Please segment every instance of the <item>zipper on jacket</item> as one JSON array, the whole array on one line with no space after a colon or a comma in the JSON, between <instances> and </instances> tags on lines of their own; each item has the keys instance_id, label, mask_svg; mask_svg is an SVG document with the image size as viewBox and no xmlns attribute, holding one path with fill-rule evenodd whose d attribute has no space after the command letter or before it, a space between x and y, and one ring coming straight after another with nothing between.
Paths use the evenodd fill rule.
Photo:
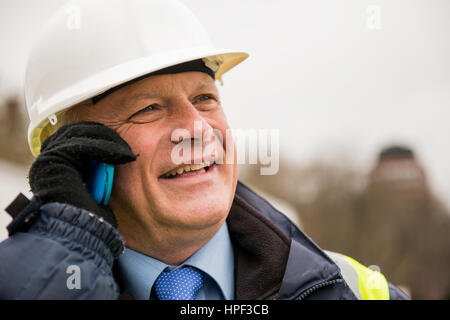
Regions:
<instances>
[{"instance_id":1,"label":"zipper on jacket","mask_svg":"<svg viewBox=\"0 0 450 320\"><path fill-rule=\"evenodd\" d=\"M332 280L323 282L313 286L302 293L297 299L298 300L302 300L309 295L314 292L324 287L338 283L341 283L345 281L341 278L339 278Z\"/></svg>"}]
</instances>

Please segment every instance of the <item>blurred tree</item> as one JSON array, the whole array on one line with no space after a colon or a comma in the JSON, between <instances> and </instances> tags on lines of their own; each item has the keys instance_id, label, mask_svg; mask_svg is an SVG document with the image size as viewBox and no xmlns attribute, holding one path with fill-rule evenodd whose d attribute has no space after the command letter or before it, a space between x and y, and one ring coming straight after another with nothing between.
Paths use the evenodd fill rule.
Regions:
<instances>
[{"instance_id":1,"label":"blurred tree","mask_svg":"<svg viewBox=\"0 0 450 320\"><path fill-rule=\"evenodd\" d=\"M33 159L28 146L26 134L27 130L26 126L27 122L27 118L24 112L24 107L20 102L19 98L14 95L10 95L0 102L0 158L22 165L29 166Z\"/></svg>"}]
</instances>

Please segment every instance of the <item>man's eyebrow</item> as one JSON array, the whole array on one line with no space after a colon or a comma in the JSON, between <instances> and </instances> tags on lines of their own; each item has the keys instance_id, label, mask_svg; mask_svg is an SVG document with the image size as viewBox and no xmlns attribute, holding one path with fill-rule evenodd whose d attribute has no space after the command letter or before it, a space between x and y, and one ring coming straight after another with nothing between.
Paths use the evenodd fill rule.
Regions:
<instances>
[{"instance_id":1,"label":"man's eyebrow","mask_svg":"<svg viewBox=\"0 0 450 320\"><path fill-rule=\"evenodd\" d=\"M141 93L136 93L132 95L126 99L127 102L125 103L132 103L138 100L142 99L157 98L158 96L158 94L150 92L139 92Z\"/></svg>"},{"instance_id":2,"label":"man's eyebrow","mask_svg":"<svg viewBox=\"0 0 450 320\"><path fill-rule=\"evenodd\" d=\"M216 88L213 81L209 81L203 80L205 81L200 81L198 86L197 86L196 90L200 90L205 88L208 87L213 87L215 90Z\"/></svg>"},{"instance_id":3,"label":"man's eyebrow","mask_svg":"<svg viewBox=\"0 0 450 320\"><path fill-rule=\"evenodd\" d=\"M139 92L134 94L133 94L129 97L126 98L127 104L136 102L137 100L144 99L158 98L161 95L156 92ZM214 89L214 91L217 91L216 86L215 88L214 82L206 81L200 81L195 90L201 90L210 87Z\"/></svg>"}]
</instances>

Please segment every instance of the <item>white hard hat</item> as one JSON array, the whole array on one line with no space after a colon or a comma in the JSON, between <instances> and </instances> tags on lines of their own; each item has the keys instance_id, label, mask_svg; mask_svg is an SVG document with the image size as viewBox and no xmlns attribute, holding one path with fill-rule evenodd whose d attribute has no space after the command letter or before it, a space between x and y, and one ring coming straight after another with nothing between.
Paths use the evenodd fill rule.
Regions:
<instances>
[{"instance_id":1,"label":"white hard hat","mask_svg":"<svg viewBox=\"0 0 450 320\"><path fill-rule=\"evenodd\" d=\"M57 114L71 107L128 81L163 68L202 58L206 65L215 71L215 79L220 81L224 73L248 57L247 53L234 50L216 48L212 44L207 33L189 9L176 0L79 0L70 2L57 11L46 25L31 51L26 70L25 89L25 98L30 121L28 132L28 140L32 153L36 156L40 153L41 143L53 132Z\"/></svg>"}]
</instances>

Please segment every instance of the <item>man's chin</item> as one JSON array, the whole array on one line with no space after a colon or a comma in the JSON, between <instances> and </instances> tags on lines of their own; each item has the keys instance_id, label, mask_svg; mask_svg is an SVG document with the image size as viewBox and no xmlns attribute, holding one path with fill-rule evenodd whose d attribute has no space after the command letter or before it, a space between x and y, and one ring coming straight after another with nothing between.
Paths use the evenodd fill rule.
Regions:
<instances>
[{"instance_id":1,"label":"man's chin","mask_svg":"<svg viewBox=\"0 0 450 320\"><path fill-rule=\"evenodd\" d=\"M184 201L177 199L170 204L166 209L161 211L165 218L175 225L198 229L206 228L219 223L225 219L229 211L229 201L225 200L224 197L215 197L207 196L202 199L192 199Z\"/></svg>"}]
</instances>

